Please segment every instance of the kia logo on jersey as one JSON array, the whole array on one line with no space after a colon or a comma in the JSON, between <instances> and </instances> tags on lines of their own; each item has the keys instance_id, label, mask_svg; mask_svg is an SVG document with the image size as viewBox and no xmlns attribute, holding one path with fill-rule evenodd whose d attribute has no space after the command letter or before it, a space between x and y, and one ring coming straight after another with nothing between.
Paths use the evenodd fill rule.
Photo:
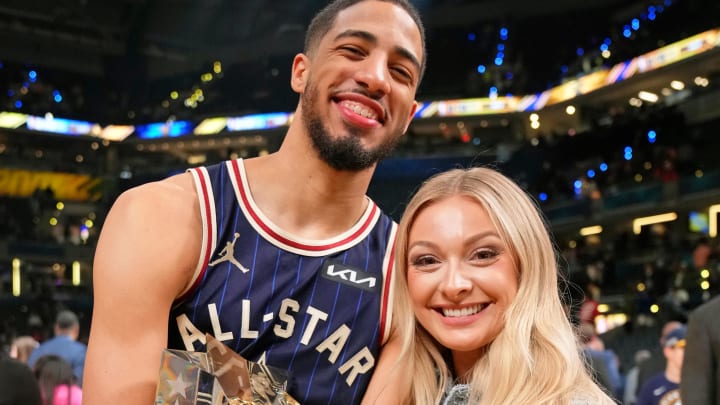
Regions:
<instances>
[{"instance_id":1,"label":"kia logo on jersey","mask_svg":"<svg viewBox=\"0 0 720 405\"><path fill-rule=\"evenodd\" d=\"M354 267L342 263L329 260L326 260L323 267L322 276L326 278L340 283L372 292L380 292L380 284L376 276Z\"/></svg>"}]
</instances>

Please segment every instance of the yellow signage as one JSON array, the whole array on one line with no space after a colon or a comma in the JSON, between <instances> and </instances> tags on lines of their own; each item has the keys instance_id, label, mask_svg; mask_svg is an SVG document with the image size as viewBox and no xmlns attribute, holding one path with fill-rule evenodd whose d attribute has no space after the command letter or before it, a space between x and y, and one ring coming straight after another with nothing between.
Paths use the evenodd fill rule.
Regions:
<instances>
[{"instance_id":1,"label":"yellow signage","mask_svg":"<svg viewBox=\"0 0 720 405\"><path fill-rule=\"evenodd\" d=\"M53 191L55 198L59 200L80 201L97 200L102 195L99 186L102 180L89 175L81 174L46 172L15 169L0 169L0 195L14 197L27 197L32 195L35 190L40 189L44 190L49 187Z\"/></svg>"}]
</instances>

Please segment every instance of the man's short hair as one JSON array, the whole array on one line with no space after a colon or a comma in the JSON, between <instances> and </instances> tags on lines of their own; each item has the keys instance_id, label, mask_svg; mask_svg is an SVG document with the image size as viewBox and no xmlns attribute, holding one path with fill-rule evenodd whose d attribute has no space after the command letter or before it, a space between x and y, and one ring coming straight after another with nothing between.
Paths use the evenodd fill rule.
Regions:
<instances>
[{"instance_id":1,"label":"man's short hair","mask_svg":"<svg viewBox=\"0 0 720 405\"><path fill-rule=\"evenodd\" d=\"M315 50L321 40L331 29L339 13L344 10L354 5L368 0L334 0L315 15L311 21L306 33L304 44L304 52L308 54ZM421 63L421 72L420 77L422 77L425 67L425 29L418 11L408 0L374 0L391 3L398 6L407 12L417 26L421 36L423 56Z\"/></svg>"},{"instance_id":2,"label":"man's short hair","mask_svg":"<svg viewBox=\"0 0 720 405\"><path fill-rule=\"evenodd\" d=\"M59 312L56 319L56 326L60 329L65 330L70 329L74 327L79 325L79 320L77 316L74 312L68 310L64 310Z\"/></svg>"}]
</instances>

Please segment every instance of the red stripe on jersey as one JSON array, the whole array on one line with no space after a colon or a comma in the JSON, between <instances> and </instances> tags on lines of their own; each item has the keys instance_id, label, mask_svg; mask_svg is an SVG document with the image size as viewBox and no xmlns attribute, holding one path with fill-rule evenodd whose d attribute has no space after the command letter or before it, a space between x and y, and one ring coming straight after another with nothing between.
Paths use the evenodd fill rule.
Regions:
<instances>
[{"instance_id":1,"label":"red stripe on jersey","mask_svg":"<svg viewBox=\"0 0 720 405\"><path fill-rule=\"evenodd\" d=\"M386 272L384 291L381 304L380 334L379 332L380 345L382 346L384 342L383 343L385 332L385 325L387 321L388 304L394 265L395 242L396 238L393 238L391 247L389 260L388 265Z\"/></svg>"},{"instance_id":2,"label":"red stripe on jersey","mask_svg":"<svg viewBox=\"0 0 720 405\"><path fill-rule=\"evenodd\" d=\"M322 251L338 247L347 244L362 235L368 227L372 225L378 206L371 202L372 206L370 215L368 215L366 221L357 231L345 238L337 242L325 245L313 245L303 244L286 238L276 232L261 220L259 216L252 208L241 177L238 160L231 161L243 204L254 221L269 235L273 238L284 244L294 248L310 251Z\"/></svg>"},{"instance_id":3,"label":"red stripe on jersey","mask_svg":"<svg viewBox=\"0 0 720 405\"><path fill-rule=\"evenodd\" d=\"M202 268L192 285L176 302L182 302L192 294L198 286L204 277L212 252L212 241L214 237L213 229L214 225L212 218L212 216L207 183L202 171L198 167L191 170L193 170L196 174L202 188L197 191L201 194L203 201L203 205L200 209L204 209L207 227L206 249L202 264Z\"/></svg>"}]
</instances>

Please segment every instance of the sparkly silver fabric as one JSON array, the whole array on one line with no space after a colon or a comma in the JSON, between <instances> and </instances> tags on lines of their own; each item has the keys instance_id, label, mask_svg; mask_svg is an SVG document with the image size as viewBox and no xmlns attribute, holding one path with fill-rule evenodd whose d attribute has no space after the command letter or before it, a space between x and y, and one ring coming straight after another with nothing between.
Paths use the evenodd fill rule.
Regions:
<instances>
[{"instance_id":1,"label":"sparkly silver fabric","mask_svg":"<svg viewBox=\"0 0 720 405\"><path fill-rule=\"evenodd\" d=\"M441 405L464 405L468 404L469 394L469 386L466 384L455 384L448 389L444 398Z\"/></svg>"}]
</instances>

